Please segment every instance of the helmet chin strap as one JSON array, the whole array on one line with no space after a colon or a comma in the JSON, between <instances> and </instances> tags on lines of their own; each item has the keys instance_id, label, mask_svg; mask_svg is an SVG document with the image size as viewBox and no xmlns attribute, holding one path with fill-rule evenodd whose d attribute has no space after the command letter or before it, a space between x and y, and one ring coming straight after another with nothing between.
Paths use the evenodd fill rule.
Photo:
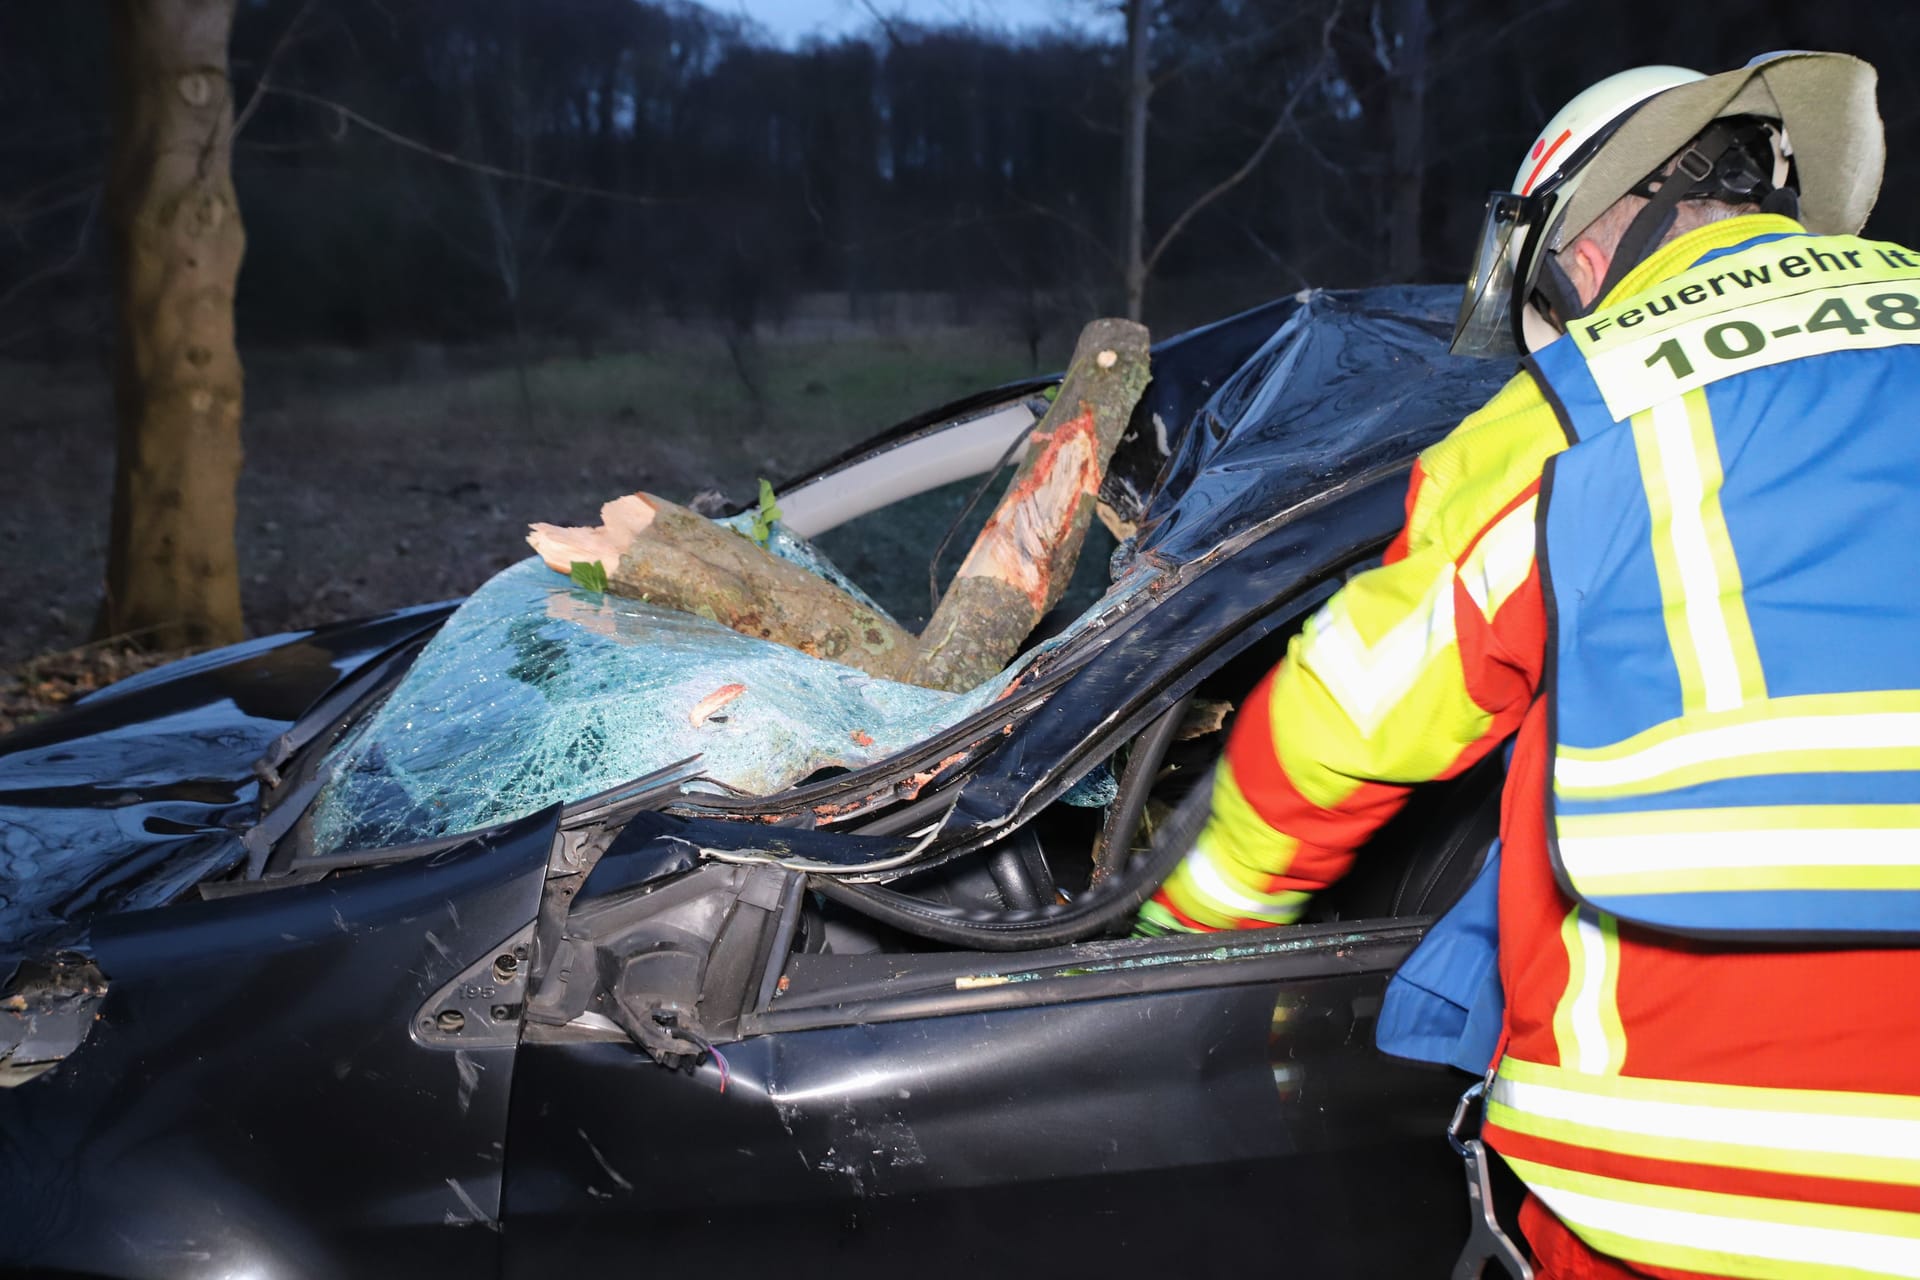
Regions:
<instances>
[{"instance_id":1,"label":"helmet chin strap","mask_svg":"<svg viewBox=\"0 0 1920 1280\"><path fill-rule=\"evenodd\" d=\"M1607 274L1589 303L1582 300L1578 289L1558 260L1557 252L1544 252L1535 285L1563 326L1588 314L1599 301L1607 297L1624 277L1661 243L1677 218L1677 206L1696 186L1714 175L1718 163L1737 137L1734 129L1718 121L1699 136L1677 160L1675 167L1629 224L1614 251Z\"/></svg>"}]
</instances>

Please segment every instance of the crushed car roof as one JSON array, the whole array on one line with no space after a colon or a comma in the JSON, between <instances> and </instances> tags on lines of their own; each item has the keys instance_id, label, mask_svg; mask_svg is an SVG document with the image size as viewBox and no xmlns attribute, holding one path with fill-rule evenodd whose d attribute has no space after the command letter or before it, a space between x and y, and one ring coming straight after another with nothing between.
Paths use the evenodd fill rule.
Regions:
<instances>
[{"instance_id":1,"label":"crushed car roof","mask_svg":"<svg viewBox=\"0 0 1920 1280\"><path fill-rule=\"evenodd\" d=\"M1119 570L1109 592L1060 633L975 690L955 695L882 680L683 614L581 588L533 560L508 569L477 591L426 649L385 704L334 752L311 829L317 854L427 840L516 819L555 802L570 802L697 755L701 774L688 793L767 797L823 770L860 770L889 759L996 704L1030 674L1125 613L1165 570L1194 561L1372 464L1403 460L1450 425L1486 391L1485 366L1444 356L1432 290L1394 290L1360 294L1310 293L1164 344L1155 353L1155 384L1163 390L1138 415L1107 492L1144 530L1116 561ZM840 578L807 544L787 536L773 550L831 577ZM1166 418L1202 388L1206 399L1172 431ZM1150 470L1154 477L1143 500L1136 479Z\"/></svg>"},{"instance_id":2,"label":"crushed car roof","mask_svg":"<svg viewBox=\"0 0 1920 1280\"><path fill-rule=\"evenodd\" d=\"M897 685L629 602L587 597L536 564L510 568L457 611L378 710L330 755L334 799L315 808L311 837L342 848L476 829L651 772L697 749L707 781L692 785L697 806L735 815L843 814L966 773L968 782L950 813L953 832L1004 828L1093 774L1112 741L1184 691L1173 684L1228 632L1341 565L1373 553L1399 522L1398 468L1490 396L1513 368L1446 355L1455 290L1435 287L1304 293L1155 346L1154 379L1112 464L1102 496L1140 531L1117 559L1114 588L1069 629L978 690L955 696ZM263 790L258 757L298 714L229 696L244 672L272 672L278 651L314 647L314 636L253 642L226 673L217 654L153 673L131 694L93 698L72 712L0 741L0 952L52 930L68 937L99 913L157 906L245 861ZM310 704L379 656L442 615L411 613L327 632L327 661L304 664L297 701ZM771 736L726 777L717 743L747 740L755 729ZM795 695L783 708L756 699L771 689ZM826 767L851 774L789 786ZM930 414L890 435L943 421Z\"/></svg>"}]
</instances>

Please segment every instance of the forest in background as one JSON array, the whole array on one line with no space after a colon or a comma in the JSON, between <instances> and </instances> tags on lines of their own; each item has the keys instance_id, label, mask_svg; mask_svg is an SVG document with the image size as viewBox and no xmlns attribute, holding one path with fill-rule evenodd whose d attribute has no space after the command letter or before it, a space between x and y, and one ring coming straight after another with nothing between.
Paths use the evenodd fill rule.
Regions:
<instances>
[{"instance_id":1,"label":"forest in background","mask_svg":"<svg viewBox=\"0 0 1920 1280\"><path fill-rule=\"evenodd\" d=\"M1717 71L1776 47L1839 48L1879 65L1891 162L1871 234L1913 241L1920 7L1866 3L1447 0L1136 0L1147 35L1133 66L1118 5L1061 0L1062 26L1035 35L905 22L877 0L861 33L782 48L744 20L682 0L237 0L230 48L234 182L248 242L235 307L247 379L237 537L247 626L258 633L462 593L522 554L526 520L579 520L620 488L747 493L923 407L1062 360L1082 321L1129 306L1128 247L1138 241L1145 318L1160 337L1301 288L1460 279L1487 189L1504 185L1535 130L1573 91L1623 66L1665 60ZM111 272L104 187L110 138L109 4L0 5L0 428L15 482L0 510L0 663L82 642L100 594L113 449ZM1133 225L1125 121L1144 106L1143 196Z\"/></svg>"},{"instance_id":2,"label":"forest in background","mask_svg":"<svg viewBox=\"0 0 1920 1280\"><path fill-rule=\"evenodd\" d=\"M843 293L849 306L904 291L947 295L965 318L988 316L1022 337L1122 305L1124 50L1119 22L1029 36L878 20L862 35L779 49L743 20L677 0L241 0L231 47L238 120L233 167L249 243L238 303L242 346L472 340L548 333L591 344L638 310L738 333L781 320L808 293ZM1577 88L1621 66L1663 60L1718 71L1770 47L1838 48L1879 63L1893 160L1876 232L1907 235L1919 173L1902 163L1915 122L1912 63L1920 47L1920 7L1748 0L1685 5L1649 0L1158 0L1152 7L1144 233L1149 248L1205 195L1258 164L1192 214L1155 263L1146 303L1149 322L1191 324L1296 288L1459 278L1486 190L1506 181L1531 133ZM0 358L55 359L100 337L106 305L98 201L107 134L103 4L0 6ZM1088 0L1061 0L1063 17L1087 14Z\"/></svg>"}]
</instances>

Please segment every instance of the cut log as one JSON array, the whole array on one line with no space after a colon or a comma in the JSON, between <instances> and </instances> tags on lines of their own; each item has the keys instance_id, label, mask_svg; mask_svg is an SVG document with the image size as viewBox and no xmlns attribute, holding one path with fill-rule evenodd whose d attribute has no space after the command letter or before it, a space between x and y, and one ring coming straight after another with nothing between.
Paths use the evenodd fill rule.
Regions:
<instances>
[{"instance_id":1,"label":"cut log","mask_svg":"<svg viewBox=\"0 0 1920 1280\"><path fill-rule=\"evenodd\" d=\"M770 640L892 680L957 691L975 687L1005 667L1042 615L1058 601L1072 575L1109 461L1148 379L1148 331L1128 321L1100 320L1086 326L1055 403L1031 432L1025 458L919 640L817 575L768 553L755 542L671 502L641 492L605 504L598 529L532 525L528 540L550 567L564 574L583 561L600 566L610 591L707 618L742 633Z\"/></svg>"},{"instance_id":2,"label":"cut log","mask_svg":"<svg viewBox=\"0 0 1920 1280\"><path fill-rule=\"evenodd\" d=\"M971 689L1003 668L1039 620L1060 598L1072 576L1108 464L1149 378L1147 329L1131 321L1104 319L1086 325L1054 405L1032 432L1025 459L922 634L912 682L952 690Z\"/></svg>"},{"instance_id":3,"label":"cut log","mask_svg":"<svg viewBox=\"0 0 1920 1280\"><path fill-rule=\"evenodd\" d=\"M771 555L751 540L669 501L641 492L605 504L600 528L565 528L543 524L532 525L528 540L551 569L568 574L576 562L593 562L603 567L610 591L713 620L743 634L767 639L889 679L907 680L917 651L913 636L890 620L866 608L816 574Z\"/></svg>"}]
</instances>

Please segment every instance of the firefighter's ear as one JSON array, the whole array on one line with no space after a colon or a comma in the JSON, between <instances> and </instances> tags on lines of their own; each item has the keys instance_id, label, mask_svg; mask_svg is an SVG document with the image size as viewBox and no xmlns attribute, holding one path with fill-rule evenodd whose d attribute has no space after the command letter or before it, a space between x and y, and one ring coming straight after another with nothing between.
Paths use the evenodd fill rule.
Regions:
<instances>
[{"instance_id":1,"label":"firefighter's ear","mask_svg":"<svg viewBox=\"0 0 1920 1280\"><path fill-rule=\"evenodd\" d=\"M1569 278L1576 290L1583 307L1591 309L1598 300L1598 293L1611 268L1612 252L1591 238L1582 234L1569 248L1558 255Z\"/></svg>"}]
</instances>

